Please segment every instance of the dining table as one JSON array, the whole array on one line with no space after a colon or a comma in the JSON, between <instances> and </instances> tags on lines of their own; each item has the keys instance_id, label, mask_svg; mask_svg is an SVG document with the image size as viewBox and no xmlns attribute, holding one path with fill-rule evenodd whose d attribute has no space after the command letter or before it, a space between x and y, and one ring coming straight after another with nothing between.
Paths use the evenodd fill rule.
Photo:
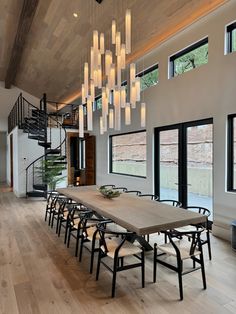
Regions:
<instances>
[{"instance_id":1,"label":"dining table","mask_svg":"<svg viewBox=\"0 0 236 314\"><path fill-rule=\"evenodd\" d=\"M88 186L81 186L62 188L57 189L58 192L94 211L98 214L102 216L110 219L124 228L136 234L143 243L143 238L142 236L172 229L192 224L206 223L206 216L200 214L183 208L176 207L160 202L142 198L128 193L123 193L118 197L109 199L105 197L99 192L98 187L94 185ZM146 244L146 249L151 249L147 243Z\"/></svg>"}]
</instances>

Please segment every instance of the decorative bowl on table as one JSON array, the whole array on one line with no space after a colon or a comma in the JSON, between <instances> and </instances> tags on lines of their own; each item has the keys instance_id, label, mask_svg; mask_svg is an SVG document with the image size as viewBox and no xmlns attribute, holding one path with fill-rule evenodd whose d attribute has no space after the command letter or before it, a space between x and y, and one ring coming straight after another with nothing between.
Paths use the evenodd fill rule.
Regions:
<instances>
[{"instance_id":1,"label":"decorative bowl on table","mask_svg":"<svg viewBox=\"0 0 236 314\"><path fill-rule=\"evenodd\" d=\"M111 199L117 197L119 197L121 193L121 192L117 190L118 191L111 189L109 189L103 186L100 186L98 189L99 192L106 198Z\"/></svg>"}]
</instances>

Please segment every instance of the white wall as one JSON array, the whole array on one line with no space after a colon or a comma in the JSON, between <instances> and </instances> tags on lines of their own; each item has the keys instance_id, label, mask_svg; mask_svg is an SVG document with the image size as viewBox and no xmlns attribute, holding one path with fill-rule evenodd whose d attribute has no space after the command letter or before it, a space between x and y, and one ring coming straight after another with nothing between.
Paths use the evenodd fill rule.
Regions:
<instances>
[{"instance_id":1,"label":"white wall","mask_svg":"<svg viewBox=\"0 0 236 314\"><path fill-rule=\"evenodd\" d=\"M28 134L23 132L24 131L16 127L8 136L8 142L7 161L8 159L7 168L7 182L10 183L10 135L13 134L13 150L14 154L13 159L13 191L17 197L25 197L26 193L26 169L28 165L29 165L40 156L44 155L44 148L38 145L38 140L28 139ZM60 142L60 138L59 129L54 128L51 132L51 140L53 144L52 148L56 148ZM67 170L63 170L62 176L65 179L59 183L57 187L67 187ZM31 187L31 180L32 176L29 176L28 186ZM64 135L62 133L62 140ZM49 135L49 129L48 131L48 137ZM62 152L65 154L65 151Z\"/></svg>"},{"instance_id":2,"label":"white wall","mask_svg":"<svg viewBox=\"0 0 236 314\"><path fill-rule=\"evenodd\" d=\"M97 185L111 183L146 192L153 192L154 167L153 152L153 137L155 127L213 117L214 121L214 224L213 230L215 234L229 239L230 227L230 222L236 218L236 194L226 192L226 125L227 114L236 113L236 53L224 55L224 39L225 25L236 19L236 0L228 3L161 45L160 47L148 55L139 63L139 70L159 62L159 83L143 92L147 108L147 178L144 179L118 175L108 173L108 135L114 132L100 136L98 126L98 116L95 120L95 132L97 136ZM209 63L173 79L168 79L168 56L207 36L209 37ZM132 124L129 128L122 125L122 133L140 129L139 105L133 113Z\"/></svg>"}]
</instances>

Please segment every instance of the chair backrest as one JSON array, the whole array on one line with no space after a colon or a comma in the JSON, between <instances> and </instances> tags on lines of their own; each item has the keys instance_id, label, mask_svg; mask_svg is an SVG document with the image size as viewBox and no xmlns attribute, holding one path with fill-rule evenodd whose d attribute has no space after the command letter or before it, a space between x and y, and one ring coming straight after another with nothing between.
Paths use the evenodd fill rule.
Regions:
<instances>
[{"instance_id":1,"label":"chair backrest","mask_svg":"<svg viewBox=\"0 0 236 314\"><path fill-rule=\"evenodd\" d=\"M181 252L180 247L172 240L177 238L181 238L184 236L188 236L189 242L188 240L189 246L189 256L192 256L195 252L195 250L199 250L202 254L202 246L201 237L200 239L201 234L204 229L202 228L200 228L195 230L189 231L183 231L169 230L164 232L168 237L170 242L174 248L176 252L176 255L180 257L181 256Z\"/></svg>"},{"instance_id":2,"label":"chair backrest","mask_svg":"<svg viewBox=\"0 0 236 314\"><path fill-rule=\"evenodd\" d=\"M206 208L197 206L187 206L185 209L193 211L206 216L209 217L211 214L210 210Z\"/></svg>"},{"instance_id":3,"label":"chair backrest","mask_svg":"<svg viewBox=\"0 0 236 314\"><path fill-rule=\"evenodd\" d=\"M139 196L141 193L141 191L135 190L127 190L123 192L128 193L133 193Z\"/></svg>"},{"instance_id":4,"label":"chair backrest","mask_svg":"<svg viewBox=\"0 0 236 314\"><path fill-rule=\"evenodd\" d=\"M128 190L127 189L126 187L114 187L113 190L120 190L124 192Z\"/></svg>"},{"instance_id":5,"label":"chair backrest","mask_svg":"<svg viewBox=\"0 0 236 314\"><path fill-rule=\"evenodd\" d=\"M120 242L117 246L116 251L115 249L115 254L118 254L119 250L122 246L128 237L134 234L133 232L119 232L109 229L109 221L104 221L97 224L97 231L99 232L100 240L100 247L101 247L105 248L103 249L104 253L108 253L108 249L106 243L106 241L109 237L104 236L107 234L117 238L118 237L120 237Z\"/></svg>"},{"instance_id":6,"label":"chair backrest","mask_svg":"<svg viewBox=\"0 0 236 314\"><path fill-rule=\"evenodd\" d=\"M148 199L157 201L159 198L157 195L151 194L140 194L139 197L141 197L148 198Z\"/></svg>"},{"instance_id":7,"label":"chair backrest","mask_svg":"<svg viewBox=\"0 0 236 314\"><path fill-rule=\"evenodd\" d=\"M115 185L113 184L105 184L107 185L103 185L99 188L109 188L114 189L115 187Z\"/></svg>"},{"instance_id":8,"label":"chair backrest","mask_svg":"<svg viewBox=\"0 0 236 314\"><path fill-rule=\"evenodd\" d=\"M175 207L181 207L182 205L182 203L176 200L168 199L161 199L163 200L159 200L157 201L161 202L171 205Z\"/></svg>"}]
</instances>

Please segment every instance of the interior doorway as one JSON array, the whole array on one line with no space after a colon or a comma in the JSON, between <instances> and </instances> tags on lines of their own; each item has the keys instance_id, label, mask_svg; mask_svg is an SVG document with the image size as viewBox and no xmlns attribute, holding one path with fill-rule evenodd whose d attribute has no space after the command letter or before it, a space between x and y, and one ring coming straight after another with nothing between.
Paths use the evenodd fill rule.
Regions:
<instances>
[{"instance_id":1,"label":"interior doorway","mask_svg":"<svg viewBox=\"0 0 236 314\"><path fill-rule=\"evenodd\" d=\"M73 132L67 132L67 148L68 170L68 185L91 185L96 184L96 157L95 136L87 135L86 133L83 139L79 138L79 133Z\"/></svg>"},{"instance_id":2,"label":"interior doorway","mask_svg":"<svg viewBox=\"0 0 236 314\"><path fill-rule=\"evenodd\" d=\"M160 199L172 199L179 200L183 205L183 207L190 206L202 206L208 208L213 215L213 136L213 119L202 120L161 127L155 129L155 193L160 196Z\"/></svg>"}]
</instances>

